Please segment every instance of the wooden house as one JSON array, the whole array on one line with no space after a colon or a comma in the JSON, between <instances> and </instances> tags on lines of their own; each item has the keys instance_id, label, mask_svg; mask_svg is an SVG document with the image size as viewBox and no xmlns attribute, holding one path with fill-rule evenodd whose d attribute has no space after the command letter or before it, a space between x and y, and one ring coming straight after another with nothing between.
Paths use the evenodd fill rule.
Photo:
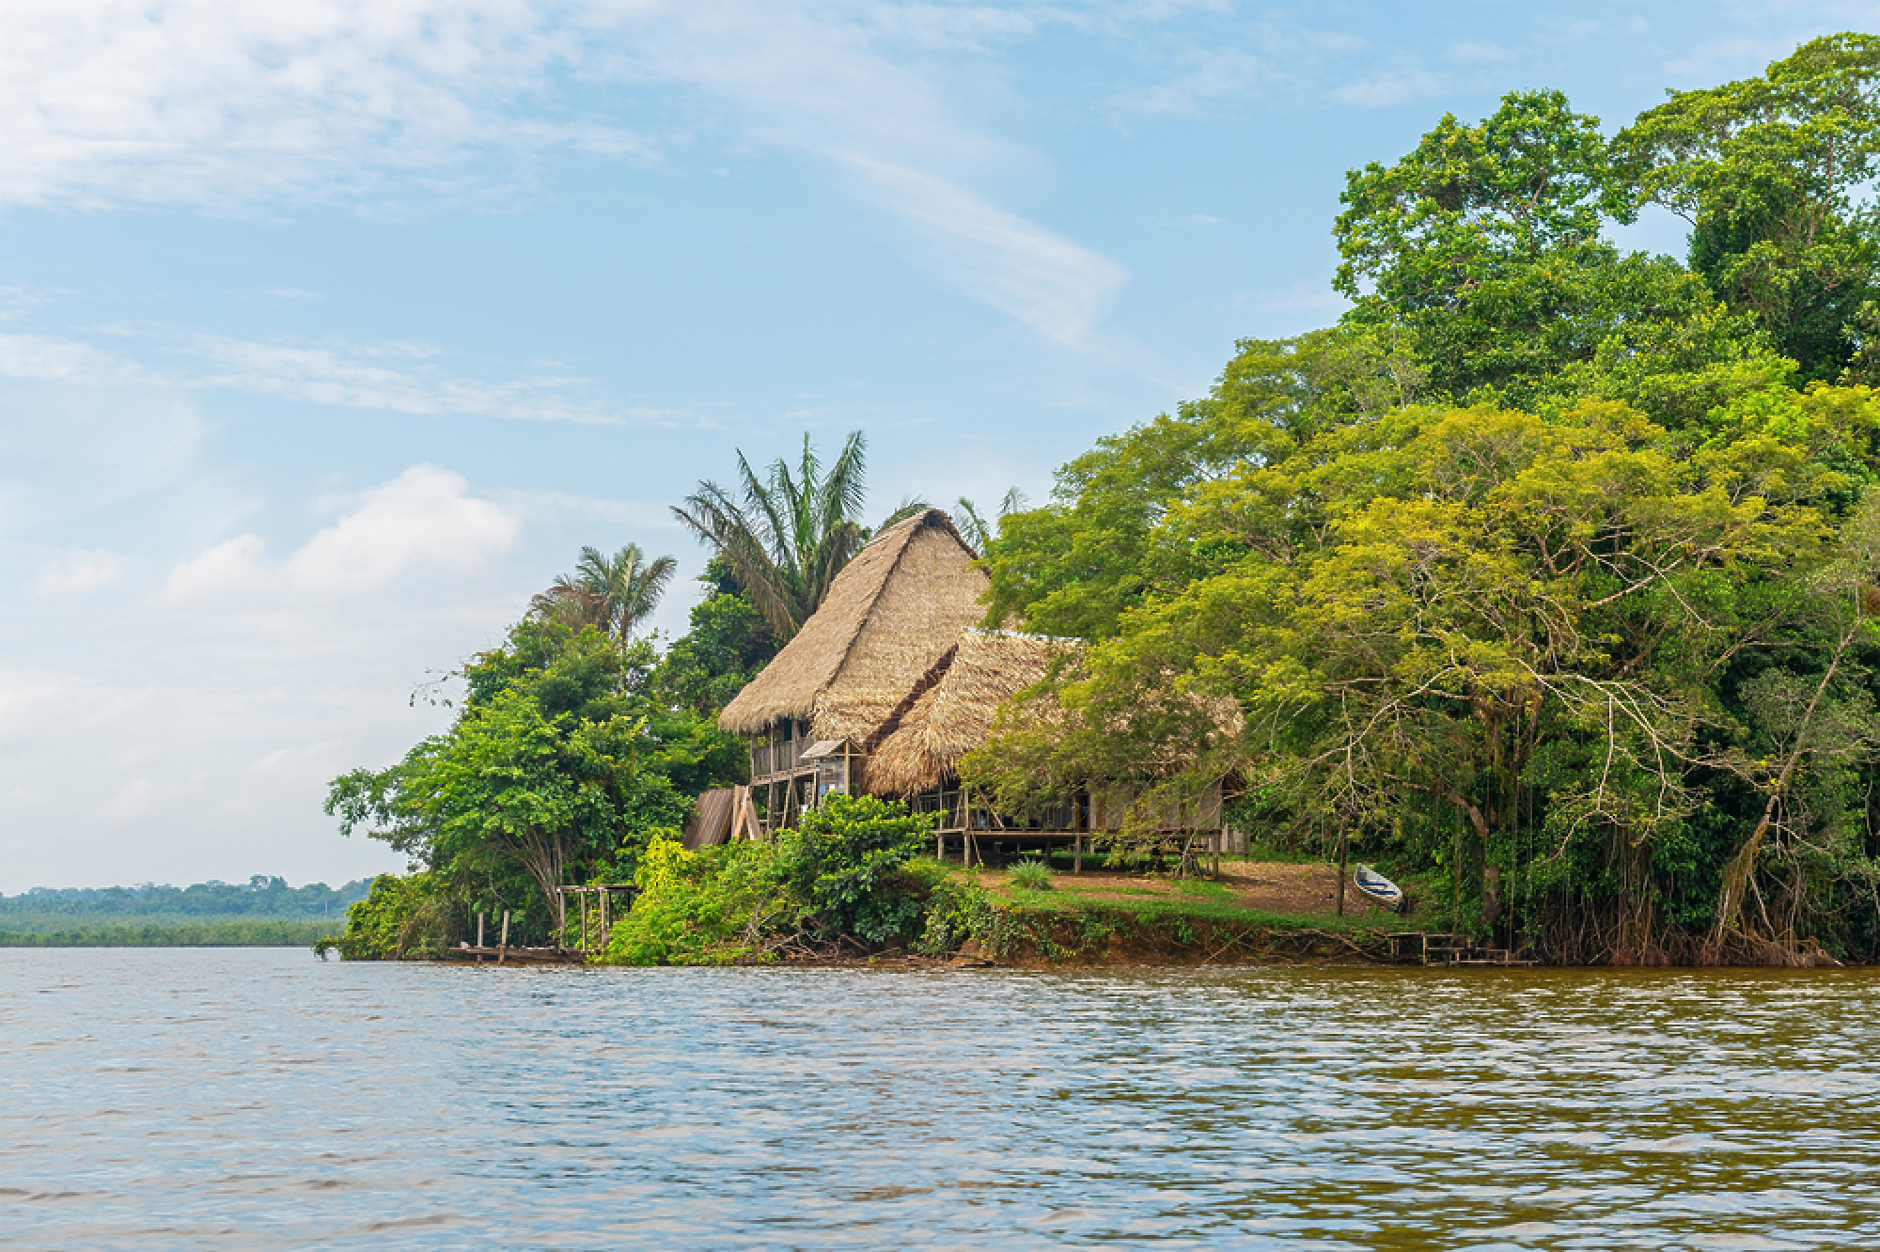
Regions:
<instances>
[{"instance_id":1,"label":"wooden house","mask_svg":"<svg viewBox=\"0 0 1880 1252\"><path fill-rule=\"evenodd\" d=\"M999 705L1046 677L1054 661L1082 647L1077 641L977 629L989 581L944 512L930 509L881 532L839 573L819 611L720 715L720 728L750 739L751 787L706 820L705 805L687 841L708 844L755 829L768 836L832 792L867 793L907 800L915 812L940 812L936 850L974 858L984 840L1011 845L1071 844L1081 850L1087 832L1120 826L1133 793L1126 786L1092 787L1060 806L1022 815L998 814L960 789L960 759L987 742ZM1218 785L1200 802L1168 815L1173 827L1204 832L1208 846L1221 847L1222 812Z\"/></svg>"},{"instance_id":2,"label":"wooden house","mask_svg":"<svg viewBox=\"0 0 1880 1252\"><path fill-rule=\"evenodd\" d=\"M752 792L763 800L763 827L769 833L830 792L863 790L869 742L934 665L985 612L979 601L990 583L973 564L977 557L941 510L930 509L883 530L837 574L821 607L768 665L720 714L721 729L750 739Z\"/></svg>"}]
</instances>

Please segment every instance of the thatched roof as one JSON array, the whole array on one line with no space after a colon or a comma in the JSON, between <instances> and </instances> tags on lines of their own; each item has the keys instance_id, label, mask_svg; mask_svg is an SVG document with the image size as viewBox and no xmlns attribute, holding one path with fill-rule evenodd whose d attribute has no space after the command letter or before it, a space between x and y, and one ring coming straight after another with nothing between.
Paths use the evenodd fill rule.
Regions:
<instances>
[{"instance_id":1,"label":"thatched roof","mask_svg":"<svg viewBox=\"0 0 1880 1252\"><path fill-rule=\"evenodd\" d=\"M1016 693L1043 680L1053 660L1076 644L1032 635L968 630L923 680L868 758L865 776L867 790L881 795L908 795L937 788L956 773L960 758L986 743L998 707Z\"/></svg>"},{"instance_id":2,"label":"thatched roof","mask_svg":"<svg viewBox=\"0 0 1880 1252\"><path fill-rule=\"evenodd\" d=\"M814 739L865 739L881 725L962 633L984 615L979 600L989 585L985 574L970 564L976 558L943 511L930 509L881 532L838 573L821 607L773 660L721 713L718 724L729 733L753 734L786 717L809 721Z\"/></svg>"}]
</instances>

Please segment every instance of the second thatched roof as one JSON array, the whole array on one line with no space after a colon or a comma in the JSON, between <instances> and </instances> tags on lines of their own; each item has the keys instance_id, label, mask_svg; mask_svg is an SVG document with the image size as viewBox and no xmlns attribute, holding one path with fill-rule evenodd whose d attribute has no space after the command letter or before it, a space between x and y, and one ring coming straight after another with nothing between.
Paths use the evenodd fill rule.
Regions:
<instances>
[{"instance_id":1,"label":"second thatched roof","mask_svg":"<svg viewBox=\"0 0 1880 1252\"><path fill-rule=\"evenodd\" d=\"M938 788L956 775L960 759L987 742L998 707L1019 692L1045 678L1053 662L1076 644L1072 642L1022 634L968 630L962 634L955 648L939 660L901 710L897 721L868 756L865 777L867 790L882 795L910 795Z\"/></svg>"},{"instance_id":2,"label":"second thatched roof","mask_svg":"<svg viewBox=\"0 0 1880 1252\"><path fill-rule=\"evenodd\" d=\"M786 646L720 714L719 727L732 734L755 734L786 718L809 722L811 737L818 740L867 739L888 719L934 664L985 611L978 601L989 585L986 574L971 565L977 556L963 541L944 512L930 508L879 533L835 578L821 607Z\"/></svg>"}]
</instances>

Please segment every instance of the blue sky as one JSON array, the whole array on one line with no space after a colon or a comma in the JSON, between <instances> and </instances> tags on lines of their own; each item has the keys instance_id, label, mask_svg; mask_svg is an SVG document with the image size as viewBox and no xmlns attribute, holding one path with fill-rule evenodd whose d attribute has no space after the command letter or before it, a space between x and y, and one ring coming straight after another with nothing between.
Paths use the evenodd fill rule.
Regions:
<instances>
[{"instance_id":1,"label":"blue sky","mask_svg":"<svg viewBox=\"0 0 1880 1252\"><path fill-rule=\"evenodd\" d=\"M384 766L449 715L410 696L427 677L492 642L584 543L674 553L689 580L703 558L666 512L700 477L728 478L736 448L756 460L867 431L874 515L910 494L991 504L1011 485L1042 499L1056 464L1206 388L1240 337L1294 334L1335 319L1329 227L1347 168L1404 153L1446 110L1475 119L1506 90L1555 86L1615 128L1663 93L1752 74L1814 34L1877 27L1880 5L1807 3L1111 3L631 2L12 0L0 24L0 890L274 874L332 882L401 866L382 846L339 837L318 809L327 779L355 765ZM1680 251L1678 231L1652 220L1626 232L1631 246ZM659 626L680 631L695 593L686 582L665 603Z\"/></svg>"}]
</instances>

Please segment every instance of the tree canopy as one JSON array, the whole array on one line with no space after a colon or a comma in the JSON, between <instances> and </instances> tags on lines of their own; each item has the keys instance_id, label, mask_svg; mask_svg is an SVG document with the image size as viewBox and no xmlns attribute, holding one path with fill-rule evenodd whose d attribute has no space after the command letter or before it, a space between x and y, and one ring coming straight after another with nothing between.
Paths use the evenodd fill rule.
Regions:
<instances>
[{"instance_id":1,"label":"tree canopy","mask_svg":"<svg viewBox=\"0 0 1880 1252\"><path fill-rule=\"evenodd\" d=\"M1872 174L1874 39L1842 35L1808 44L1757 80L1675 95L1611 139L1556 91L1513 92L1479 124L1444 117L1405 158L1352 171L1335 231L1343 260L1335 283L1355 304L1338 327L1282 341L1243 341L1210 394L1114 437L1064 466L1046 506L1007 517L988 555L992 623L1081 637L1091 645L1038 699L1007 711L993 743L966 761L968 780L999 796L1131 777L1164 792L1230 778L1239 822L1314 847L1340 830L1438 888L1458 928L1518 928L1557 958L1639 960L1789 952L1809 938L1864 952L1880 949L1880 847L1873 805L1880 594L1880 402L1859 370L1875 269L1864 189ZM1622 253L1604 233L1649 204L1673 208L1693 224L1687 260Z\"/></svg>"}]
</instances>

